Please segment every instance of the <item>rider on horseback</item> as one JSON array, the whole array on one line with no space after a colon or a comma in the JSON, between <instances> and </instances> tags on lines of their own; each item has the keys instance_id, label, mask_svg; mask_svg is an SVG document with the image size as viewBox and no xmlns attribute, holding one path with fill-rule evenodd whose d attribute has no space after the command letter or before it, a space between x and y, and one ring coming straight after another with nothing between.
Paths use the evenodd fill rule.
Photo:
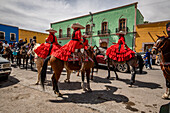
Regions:
<instances>
[{"instance_id":1,"label":"rider on horseback","mask_svg":"<svg viewBox=\"0 0 170 113\"><path fill-rule=\"evenodd\" d=\"M52 52L56 51L57 50L62 46L60 44L59 46L57 39L55 35L54 35L57 31L53 29L48 29L50 30L45 30L50 33L47 39L46 38L46 42L49 42L47 43L43 43L38 47L34 51L38 56L45 59L46 57L52 54Z\"/></svg>"},{"instance_id":2,"label":"rider on horseback","mask_svg":"<svg viewBox=\"0 0 170 113\"><path fill-rule=\"evenodd\" d=\"M121 31L115 35L118 35L119 37L118 43L114 43L113 41L113 44L116 44L111 46L107 49L106 54L108 56L110 56L108 57L116 61L121 62L127 61L134 57L135 56L135 52L133 51L126 45L124 35L126 34L122 31Z\"/></svg>"},{"instance_id":3,"label":"rider on horseback","mask_svg":"<svg viewBox=\"0 0 170 113\"><path fill-rule=\"evenodd\" d=\"M66 44L63 46L58 50L52 53L52 55L59 59L64 61L68 61L69 56L71 56L71 54L75 52L76 49L81 49L83 47L83 43L81 39L82 35L81 37L81 33L80 29L84 29L86 27L84 27L78 23L75 23L70 26L74 29L72 36L72 39ZM78 52L79 59L81 57L79 53L81 52ZM74 57L74 54L73 55Z\"/></svg>"}]
</instances>

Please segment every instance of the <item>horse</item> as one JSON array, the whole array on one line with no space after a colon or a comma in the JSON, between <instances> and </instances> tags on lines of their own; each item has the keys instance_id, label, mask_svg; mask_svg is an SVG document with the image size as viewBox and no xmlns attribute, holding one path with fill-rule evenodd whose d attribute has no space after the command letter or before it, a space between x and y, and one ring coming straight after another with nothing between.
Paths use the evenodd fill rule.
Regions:
<instances>
[{"instance_id":1,"label":"horse","mask_svg":"<svg viewBox=\"0 0 170 113\"><path fill-rule=\"evenodd\" d=\"M12 55L12 50L11 52L10 47L4 47L2 56L7 59L10 60L10 59Z\"/></svg>"},{"instance_id":2,"label":"horse","mask_svg":"<svg viewBox=\"0 0 170 113\"><path fill-rule=\"evenodd\" d=\"M63 81L66 82L70 83L70 76L72 71L68 71L66 68L67 74L67 78ZM97 71L95 72L98 72L98 62L96 60L95 53L92 54L95 54L91 56L93 56L92 59L94 62L96 66ZM91 74L90 79L93 80L93 78L94 66L91 68L92 73ZM92 49L89 51L94 51L94 47L92 46L88 49ZM79 76L80 71L77 71L77 76Z\"/></svg>"},{"instance_id":3,"label":"horse","mask_svg":"<svg viewBox=\"0 0 170 113\"><path fill-rule=\"evenodd\" d=\"M169 51L170 45L170 38L167 38L163 36L157 36L158 38L153 47L152 51L155 51L157 54L159 51L160 57L160 63L161 69L163 72L164 78L165 76L166 86L166 90L164 94L162 96L163 99L168 99L168 98L170 94L170 58L169 60L170 54L170 49Z\"/></svg>"},{"instance_id":4,"label":"horse","mask_svg":"<svg viewBox=\"0 0 170 113\"><path fill-rule=\"evenodd\" d=\"M117 64L127 63L129 65L131 74L131 78L129 87L133 87L131 86L135 83L136 69L138 65L138 60L140 62L142 61L138 59L138 55L134 55L136 56L134 57L129 60L125 62L120 62L110 59L107 55L107 62L108 74L107 79L111 78L110 77L110 66L114 67L113 68L113 70L116 76L116 80L119 80L118 73L117 75L116 68Z\"/></svg>"},{"instance_id":5,"label":"horse","mask_svg":"<svg viewBox=\"0 0 170 113\"><path fill-rule=\"evenodd\" d=\"M58 81L60 77L61 73L62 72L64 67L66 68L67 72L71 72L73 70L81 70L82 82L82 87L84 91L92 91L90 87L90 80L89 82L90 74L90 70L94 65L93 59L92 61L91 58L93 58L94 55L92 49L91 51L91 47L90 47L86 50L88 57L88 61L83 60L82 63L82 64L81 66L79 61L63 61L51 55L46 59L50 59L50 64L52 68L54 71L53 75L52 76L52 81L54 93L58 95L60 97L62 97L62 95L59 90L58 87ZM41 83L44 90L44 83L46 76L46 68L45 68L47 64L48 60L45 60L42 71L41 72ZM86 73L87 85L85 88L84 77L85 73Z\"/></svg>"}]
</instances>

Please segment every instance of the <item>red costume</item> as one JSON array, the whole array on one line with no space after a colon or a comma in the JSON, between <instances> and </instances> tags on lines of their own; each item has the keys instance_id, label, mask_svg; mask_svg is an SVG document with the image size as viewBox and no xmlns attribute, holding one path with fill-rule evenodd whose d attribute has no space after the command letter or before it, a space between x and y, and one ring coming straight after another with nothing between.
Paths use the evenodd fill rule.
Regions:
<instances>
[{"instance_id":1,"label":"red costume","mask_svg":"<svg viewBox=\"0 0 170 113\"><path fill-rule=\"evenodd\" d=\"M52 55L61 60L66 61L68 60L68 58L71 54L71 53L75 52L75 49L81 49L83 45L81 43L81 32L79 28L74 28L74 31L72 35L72 39L66 44L63 46L58 50L52 53Z\"/></svg>"},{"instance_id":2,"label":"red costume","mask_svg":"<svg viewBox=\"0 0 170 113\"><path fill-rule=\"evenodd\" d=\"M110 58L119 62L126 61L130 60L133 56L134 58L135 52L130 49L125 43L125 40L124 35L119 35L120 37L117 44L115 45L110 46L107 50L106 53L106 55ZM126 46L126 50L125 48Z\"/></svg>"},{"instance_id":3,"label":"red costume","mask_svg":"<svg viewBox=\"0 0 170 113\"><path fill-rule=\"evenodd\" d=\"M54 32L50 32L50 33L47 39L46 38L46 42L51 42L49 43L43 43L38 47L36 47L38 48L33 51L40 57L45 59L48 55L50 55L55 51L57 50L62 46L58 44L56 36L55 37ZM52 44L52 48L50 54L49 52L51 44Z\"/></svg>"},{"instance_id":4,"label":"red costume","mask_svg":"<svg viewBox=\"0 0 170 113\"><path fill-rule=\"evenodd\" d=\"M88 47L88 41L85 37L84 39L82 39L84 47L84 49L86 49L87 51Z\"/></svg>"}]
</instances>

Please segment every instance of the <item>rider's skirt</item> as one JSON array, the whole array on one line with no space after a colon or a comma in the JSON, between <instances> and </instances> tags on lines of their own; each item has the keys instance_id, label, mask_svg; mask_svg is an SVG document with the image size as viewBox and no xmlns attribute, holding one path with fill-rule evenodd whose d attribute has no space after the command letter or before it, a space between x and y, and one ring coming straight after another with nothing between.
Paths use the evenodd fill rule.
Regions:
<instances>
[{"instance_id":1,"label":"rider's skirt","mask_svg":"<svg viewBox=\"0 0 170 113\"><path fill-rule=\"evenodd\" d=\"M52 55L57 58L64 61L68 61L68 59L72 52L73 54L75 51L75 49L81 49L82 48L82 44L78 41L74 40L70 40L69 42L60 48L60 49L53 52Z\"/></svg>"},{"instance_id":2,"label":"rider's skirt","mask_svg":"<svg viewBox=\"0 0 170 113\"><path fill-rule=\"evenodd\" d=\"M61 45L57 44L53 44L52 47L51 52L49 51L50 49L51 44L49 43L43 43L38 47L36 47L38 48L33 51L40 57L45 59L47 56L53 54L51 53L59 49L60 47L61 49Z\"/></svg>"}]
</instances>

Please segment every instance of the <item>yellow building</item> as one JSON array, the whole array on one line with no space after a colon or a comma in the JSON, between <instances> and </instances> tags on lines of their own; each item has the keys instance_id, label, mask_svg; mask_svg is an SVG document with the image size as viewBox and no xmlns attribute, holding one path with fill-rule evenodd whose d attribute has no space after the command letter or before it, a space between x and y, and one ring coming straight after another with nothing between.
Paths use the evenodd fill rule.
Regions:
<instances>
[{"instance_id":1,"label":"yellow building","mask_svg":"<svg viewBox=\"0 0 170 113\"><path fill-rule=\"evenodd\" d=\"M152 23L140 24L136 26L136 30L137 34L136 32L135 48L136 52L145 52L147 48L150 49L151 49L158 37L155 35L162 36L167 36L166 29L166 25L169 21L170 23L170 20L166 21L164 21L156 22Z\"/></svg>"},{"instance_id":2,"label":"yellow building","mask_svg":"<svg viewBox=\"0 0 170 113\"><path fill-rule=\"evenodd\" d=\"M22 39L25 41L25 38L27 38L28 43L30 43L30 39L32 39L35 35L36 37L37 44L38 43L44 43L46 38L48 37L48 34L46 33L44 33L33 31L21 29L19 29L19 40Z\"/></svg>"}]
</instances>

